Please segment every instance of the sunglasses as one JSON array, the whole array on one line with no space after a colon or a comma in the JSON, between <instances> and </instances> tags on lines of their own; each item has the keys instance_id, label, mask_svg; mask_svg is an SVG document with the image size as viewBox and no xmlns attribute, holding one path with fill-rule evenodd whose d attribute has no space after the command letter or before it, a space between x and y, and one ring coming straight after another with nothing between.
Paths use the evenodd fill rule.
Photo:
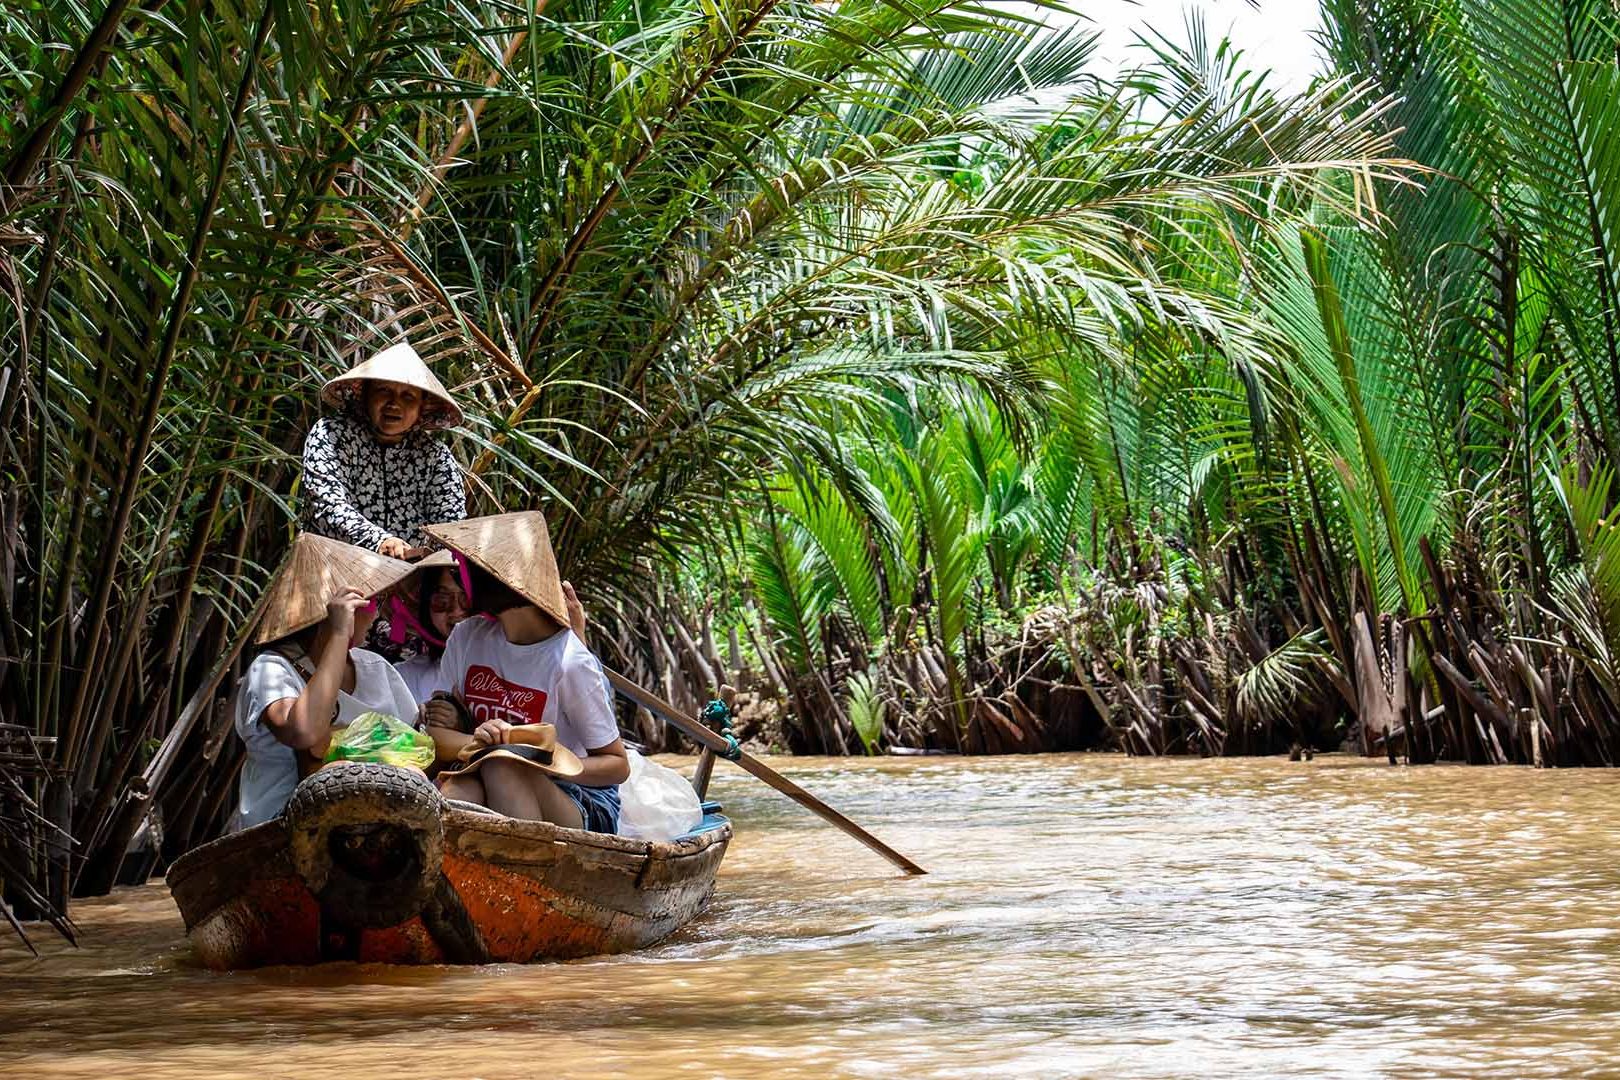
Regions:
<instances>
[{"instance_id":1,"label":"sunglasses","mask_svg":"<svg viewBox=\"0 0 1620 1080\"><path fill-rule=\"evenodd\" d=\"M448 613L459 607L466 608L466 603L464 593L451 590L437 591L429 597L429 609L436 613Z\"/></svg>"}]
</instances>

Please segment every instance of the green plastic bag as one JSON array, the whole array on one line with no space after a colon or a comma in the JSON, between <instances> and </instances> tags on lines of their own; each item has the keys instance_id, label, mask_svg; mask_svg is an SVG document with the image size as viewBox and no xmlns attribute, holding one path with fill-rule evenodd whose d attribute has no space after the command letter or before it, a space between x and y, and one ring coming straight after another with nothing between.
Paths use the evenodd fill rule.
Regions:
<instances>
[{"instance_id":1,"label":"green plastic bag","mask_svg":"<svg viewBox=\"0 0 1620 1080\"><path fill-rule=\"evenodd\" d=\"M325 756L325 762L346 761L371 762L424 769L433 764L436 757L435 744L431 736L415 729L395 717L376 712L369 712L357 718L339 733Z\"/></svg>"}]
</instances>

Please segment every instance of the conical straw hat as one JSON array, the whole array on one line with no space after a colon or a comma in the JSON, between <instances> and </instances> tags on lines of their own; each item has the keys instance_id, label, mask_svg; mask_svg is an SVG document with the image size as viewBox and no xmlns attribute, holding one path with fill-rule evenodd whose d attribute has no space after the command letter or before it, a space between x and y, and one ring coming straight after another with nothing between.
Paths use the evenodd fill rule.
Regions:
<instances>
[{"instance_id":1,"label":"conical straw hat","mask_svg":"<svg viewBox=\"0 0 1620 1080\"><path fill-rule=\"evenodd\" d=\"M544 516L537 510L467 519L457 522L423 526L428 535L480 566L564 626L569 626L567 607L561 588L561 581Z\"/></svg>"},{"instance_id":2,"label":"conical straw hat","mask_svg":"<svg viewBox=\"0 0 1620 1080\"><path fill-rule=\"evenodd\" d=\"M417 560L412 565L414 570L418 572L433 569L451 568L456 565L454 557L450 550L444 548L440 548Z\"/></svg>"},{"instance_id":3,"label":"conical straw hat","mask_svg":"<svg viewBox=\"0 0 1620 1080\"><path fill-rule=\"evenodd\" d=\"M342 409L355 401L368 380L390 381L414 387L422 391L426 397L417 427L423 430L433 430L457 426L464 420L458 405L409 343L402 340L326 383L321 392L322 400L332 407Z\"/></svg>"},{"instance_id":4,"label":"conical straw hat","mask_svg":"<svg viewBox=\"0 0 1620 1080\"><path fill-rule=\"evenodd\" d=\"M256 641L262 645L313 626L326 618L328 601L341 589L352 587L369 597L379 594L415 571L413 565L348 543L306 532L297 536L271 587Z\"/></svg>"}]
</instances>

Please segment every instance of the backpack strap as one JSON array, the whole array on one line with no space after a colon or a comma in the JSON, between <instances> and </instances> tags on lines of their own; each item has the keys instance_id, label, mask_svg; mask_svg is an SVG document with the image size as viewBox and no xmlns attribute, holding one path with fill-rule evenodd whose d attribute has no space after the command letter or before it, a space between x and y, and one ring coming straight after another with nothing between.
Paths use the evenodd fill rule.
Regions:
<instances>
[{"instance_id":1,"label":"backpack strap","mask_svg":"<svg viewBox=\"0 0 1620 1080\"><path fill-rule=\"evenodd\" d=\"M274 646L271 650L288 662L306 683L312 680L315 674L315 664L302 646L295 642L289 642ZM334 725L341 713L341 705L338 699L334 699L331 721ZM339 699L343 693L340 687Z\"/></svg>"},{"instance_id":2,"label":"backpack strap","mask_svg":"<svg viewBox=\"0 0 1620 1080\"><path fill-rule=\"evenodd\" d=\"M306 682L314 678L315 672L315 665L302 646L294 641L275 645L272 650L288 662Z\"/></svg>"}]
</instances>

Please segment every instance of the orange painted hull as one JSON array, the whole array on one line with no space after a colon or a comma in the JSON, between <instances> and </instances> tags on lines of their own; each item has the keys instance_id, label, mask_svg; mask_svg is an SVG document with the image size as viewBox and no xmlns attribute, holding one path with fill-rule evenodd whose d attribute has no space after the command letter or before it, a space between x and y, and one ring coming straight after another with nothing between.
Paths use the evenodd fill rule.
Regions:
<instances>
[{"instance_id":1,"label":"orange painted hull","mask_svg":"<svg viewBox=\"0 0 1620 1080\"><path fill-rule=\"evenodd\" d=\"M390 927L356 929L326 910L295 867L280 819L204 845L176 861L167 878L201 962L221 970L342 960L404 964L526 962L628 951L660 941L701 912L712 895L716 873L733 830L724 818L710 814L702 831L671 843L654 843L451 809L443 813L445 842L437 891L423 910Z\"/></svg>"}]
</instances>

